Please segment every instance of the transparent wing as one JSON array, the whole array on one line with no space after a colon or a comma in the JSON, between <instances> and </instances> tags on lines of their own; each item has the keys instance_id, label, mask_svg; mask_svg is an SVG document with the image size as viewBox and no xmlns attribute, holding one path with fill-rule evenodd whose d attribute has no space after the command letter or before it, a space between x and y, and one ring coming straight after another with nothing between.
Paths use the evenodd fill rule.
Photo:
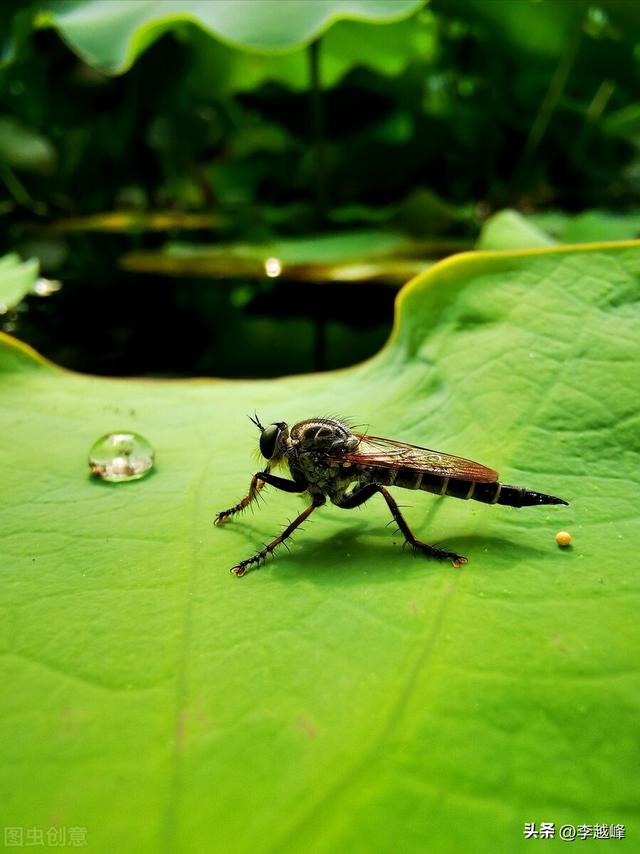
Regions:
<instances>
[{"instance_id":1,"label":"transparent wing","mask_svg":"<svg viewBox=\"0 0 640 854\"><path fill-rule=\"evenodd\" d=\"M337 461L348 462L385 468L407 467L446 477L477 482L497 482L498 473L474 461L398 441L355 433L361 442L355 451L332 458Z\"/></svg>"}]
</instances>

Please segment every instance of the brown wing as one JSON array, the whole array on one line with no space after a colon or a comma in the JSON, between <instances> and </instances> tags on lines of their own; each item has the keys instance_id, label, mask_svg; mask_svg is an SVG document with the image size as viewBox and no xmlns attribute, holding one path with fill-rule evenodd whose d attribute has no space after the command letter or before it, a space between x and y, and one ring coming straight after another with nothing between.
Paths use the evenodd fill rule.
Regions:
<instances>
[{"instance_id":1,"label":"brown wing","mask_svg":"<svg viewBox=\"0 0 640 854\"><path fill-rule=\"evenodd\" d=\"M398 441L355 433L361 442L355 451L333 458L337 461L387 468L407 467L445 477L478 482L497 482L498 473L474 461Z\"/></svg>"}]
</instances>

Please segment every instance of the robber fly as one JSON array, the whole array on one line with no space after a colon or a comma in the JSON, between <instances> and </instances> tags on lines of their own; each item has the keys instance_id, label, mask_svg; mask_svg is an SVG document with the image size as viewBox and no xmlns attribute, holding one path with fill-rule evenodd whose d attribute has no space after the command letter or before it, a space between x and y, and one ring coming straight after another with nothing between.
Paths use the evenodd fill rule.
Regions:
<instances>
[{"instance_id":1,"label":"robber fly","mask_svg":"<svg viewBox=\"0 0 640 854\"><path fill-rule=\"evenodd\" d=\"M381 493L405 539L414 549L441 560L450 560L455 567L468 562L466 557L424 543L414 536L387 486L416 489L447 496L515 507L569 503L560 498L499 482L497 472L473 461L402 442L354 432L346 423L332 418L313 418L296 423L290 428L285 422L275 422L264 428L257 416L251 420L260 431L259 450L268 463L253 476L247 496L234 506L217 514L214 524L220 525L255 501L265 484L293 493L309 493L312 502L280 535L258 552L230 569L234 575L243 576L249 568L260 563L291 535L327 498L339 508L350 509L361 505L376 493ZM283 464L288 467L291 478L282 478L271 473L272 468Z\"/></svg>"}]
</instances>

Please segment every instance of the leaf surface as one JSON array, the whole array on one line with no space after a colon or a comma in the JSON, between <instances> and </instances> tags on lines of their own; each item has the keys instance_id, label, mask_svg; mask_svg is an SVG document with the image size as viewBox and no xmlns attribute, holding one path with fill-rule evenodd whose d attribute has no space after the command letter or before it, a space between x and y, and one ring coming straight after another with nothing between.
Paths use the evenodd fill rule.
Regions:
<instances>
[{"instance_id":1,"label":"leaf surface","mask_svg":"<svg viewBox=\"0 0 640 854\"><path fill-rule=\"evenodd\" d=\"M375 358L346 371L257 382L110 380L61 371L5 335L0 342L0 416L3 482L1 495L3 703L0 732L4 825L86 827L88 850L131 852L379 851L442 852L530 851L523 822L620 823L637 839L640 754L637 740L640 582L638 577L640 243L626 243L518 252L464 254L439 263L400 292L393 338ZM412 556L389 527L385 504L376 496L360 511L320 508L286 551L261 570L236 580L227 569L275 534L304 506L298 498L267 488L258 511L214 530L212 516L243 496L253 471L256 430L245 416L256 409L263 422L339 412L353 416L376 433L475 459L500 471L503 480L563 496L572 506L513 509L395 490L410 523L425 540L470 556L464 570ZM107 431L133 429L151 440L157 455L156 471L145 480L117 485L90 480L86 459L91 442ZM573 547L561 551L553 539L561 528L573 533Z\"/></svg>"}]
</instances>

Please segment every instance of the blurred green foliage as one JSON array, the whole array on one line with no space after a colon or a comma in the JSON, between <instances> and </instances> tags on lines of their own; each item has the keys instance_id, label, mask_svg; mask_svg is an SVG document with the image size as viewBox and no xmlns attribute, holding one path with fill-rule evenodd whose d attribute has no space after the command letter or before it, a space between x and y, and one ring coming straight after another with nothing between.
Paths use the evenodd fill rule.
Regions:
<instances>
[{"instance_id":1,"label":"blurred green foliage","mask_svg":"<svg viewBox=\"0 0 640 854\"><path fill-rule=\"evenodd\" d=\"M34 288L38 271L38 262L34 259L22 262L14 252L0 257L0 315L7 314L10 308L18 304Z\"/></svg>"},{"instance_id":2,"label":"blurred green foliage","mask_svg":"<svg viewBox=\"0 0 640 854\"><path fill-rule=\"evenodd\" d=\"M189 273L182 284L121 271L121 259L134 253L157 251L186 235L191 244L272 244L291 237L313 242L315 234L379 229L383 244L387 229L430 243L425 265L461 243L471 245L489 214L508 206L523 214L561 217L595 210L591 238L617 217L621 236L629 234L628 216L639 206L640 186L640 17L635 4L619 0L431 0L328 0L323 4L272 0L160 2L153 0L51 0L4 8L0 76L0 211L4 249L38 257L44 271L65 281L64 312L24 318L22 336L68 366L110 372L208 372L242 375L255 373L256 322L269 336L304 337L298 368L330 367L357 360L380 345L388 333L388 301L371 314L366 341L359 345L357 299L341 311L318 307L304 295L295 302L272 281L248 282L236 276L214 283ZM77 328L87 282L100 302L130 300L133 316L162 292L162 305L146 319L185 328L209 319L186 363L158 363L150 345L137 352L135 325L105 324L89 351ZM241 329L248 346L246 356L227 358L222 327ZM295 307L307 327L288 327L282 306ZM279 357L261 363L266 374L291 370ZM338 292L327 291L325 303L341 303ZM327 345L336 334L342 343L338 348ZM303 343L316 336L316 349Z\"/></svg>"}]
</instances>

